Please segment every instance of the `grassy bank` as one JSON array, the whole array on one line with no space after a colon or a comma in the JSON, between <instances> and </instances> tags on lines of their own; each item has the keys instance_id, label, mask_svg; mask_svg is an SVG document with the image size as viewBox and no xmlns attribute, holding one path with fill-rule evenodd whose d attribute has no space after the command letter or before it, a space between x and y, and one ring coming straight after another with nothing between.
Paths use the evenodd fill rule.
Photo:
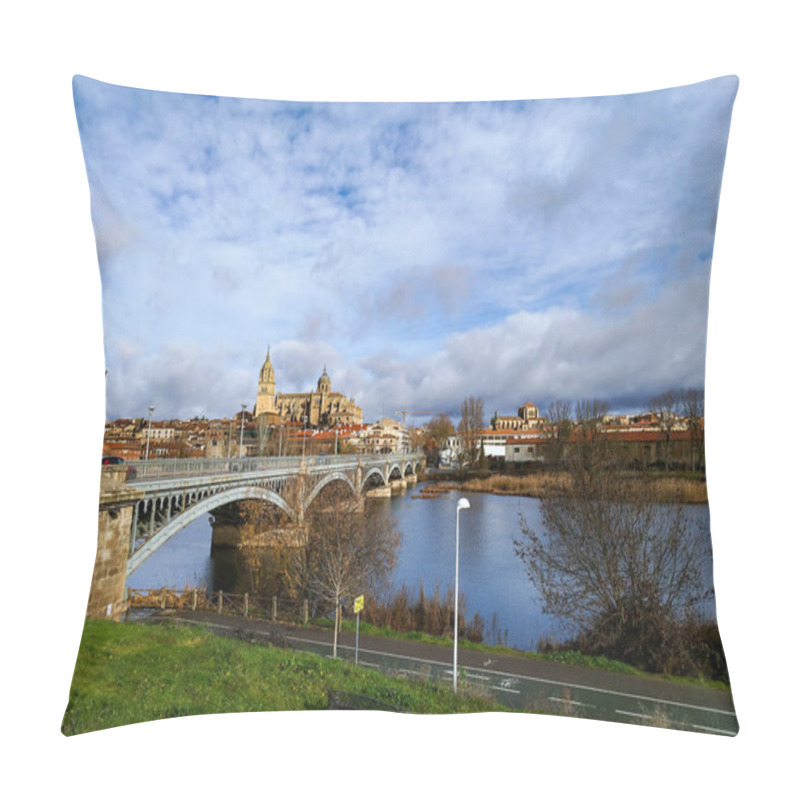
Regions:
<instances>
[{"instance_id":1,"label":"grassy bank","mask_svg":"<svg viewBox=\"0 0 800 800\"><path fill-rule=\"evenodd\" d=\"M524 475L508 475L498 474L481 477L468 478L460 484L461 490L506 495L533 497L538 498L560 494L569 490L571 483L568 473L547 473L543 472ZM652 476L653 486L659 498L666 502L695 503L708 503L706 481L699 478L683 475L660 474Z\"/></svg>"},{"instance_id":2,"label":"grassy bank","mask_svg":"<svg viewBox=\"0 0 800 800\"><path fill-rule=\"evenodd\" d=\"M65 736L156 719L215 713L279 710L326 709L328 690L357 693L411 713L457 713L508 710L489 699L464 692L455 697L448 686L387 677L364 667L283 649L255 645L216 636L202 629L86 620L62 730Z\"/></svg>"}]
</instances>

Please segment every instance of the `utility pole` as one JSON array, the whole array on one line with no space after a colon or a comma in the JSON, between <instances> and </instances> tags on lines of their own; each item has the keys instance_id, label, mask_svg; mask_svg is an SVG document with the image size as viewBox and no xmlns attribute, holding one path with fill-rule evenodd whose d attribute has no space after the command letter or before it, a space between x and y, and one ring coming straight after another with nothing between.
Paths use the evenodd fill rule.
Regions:
<instances>
[{"instance_id":1,"label":"utility pole","mask_svg":"<svg viewBox=\"0 0 800 800\"><path fill-rule=\"evenodd\" d=\"M149 412L148 426L146 447L146 451L145 460L149 460L150 439L151 431L152 417L154 409L154 406L150 405L148 410Z\"/></svg>"}]
</instances>

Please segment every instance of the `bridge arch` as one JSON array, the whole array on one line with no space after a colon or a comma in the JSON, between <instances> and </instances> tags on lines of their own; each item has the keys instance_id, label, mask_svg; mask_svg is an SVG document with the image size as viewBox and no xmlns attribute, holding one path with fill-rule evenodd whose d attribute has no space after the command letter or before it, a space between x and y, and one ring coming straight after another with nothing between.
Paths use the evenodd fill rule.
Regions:
<instances>
[{"instance_id":1,"label":"bridge arch","mask_svg":"<svg viewBox=\"0 0 800 800\"><path fill-rule=\"evenodd\" d=\"M362 479L360 487L363 491L372 476L378 476L383 485L387 484L386 476L383 469L378 467L373 467L368 470Z\"/></svg>"},{"instance_id":2,"label":"bridge arch","mask_svg":"<svg viewBox=\"0 0 800 800\"><path fill-rule=\"evenodd\" d=\"M327 474L325 478L318 482L303 504L303 510L306 511L314 500L324 487L335 481L341 481L346 483L355 497L359 496L359 491L348 476L341 472Z\"/></svg>"},{"instance_id":3,"label":"bridge arch","mask_svg":"<svg viewBox=\"0 0 800 800\"><path fill-rule=\"evenodd\" d=\"M400 462L394 462L389 465L387 472L390 479L395 473L400 479L404 477L402 466Z\"/></svg>"},{"instance_id":4,"label":"bridge arch","mask_svg":"<svg viewBox=\"0 0 800 800\"><path fill-rule=\"evenodd\" d=\"M204 515L225 504L241 500L262 500L276 505L288 514L294 522L297 518L296 513L281 496L265 486L241 486L208 495L174 517L154 534L137 550L128 558L127 575L131 574L151 555L173 536L191 523Z\"/></svg>"}]
</instances>

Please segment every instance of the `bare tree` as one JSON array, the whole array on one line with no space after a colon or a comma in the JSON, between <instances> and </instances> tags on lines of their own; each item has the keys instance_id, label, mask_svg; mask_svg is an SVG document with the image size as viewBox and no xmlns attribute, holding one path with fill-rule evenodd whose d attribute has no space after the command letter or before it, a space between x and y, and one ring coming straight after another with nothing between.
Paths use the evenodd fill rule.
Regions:
<instances>
[{"instance_id":1,"label":"bare tree","mask_svg":"<svg viewBox=\"0 0 800 800\"><path fill-rule=\"evenodd\" d=\"M296 526L285 512L273 504L260 500L244 500L225 507L225 517L228 523L238 530L238 549L244 569L242 589L256 596L278 595L282 593L282 574L285 568L286 546Z\"/></svg>"},{"instance_id":2,"label":"bare tree","mask_svg":"<svg viewBox=\"0 0 800 800\"><path fill-rule=\"evenodd\" d=\"M691 470L695 473L698 460L702 460L701 456L704 437L704 389L690 388L682 394L682 410L688 424L690 437L691 463Z\"/></svg>"},{"instance_id":3,"label":"bare tree","mask_svg":"<svg viewBox=\"0 0 800 800\"><path fill-rule=\"evenodd\" d=\"M663 441L663 451L665 470L669 470L671 451L671 436L677 420L677 411L681 402L681 394L674 390L668 390L659 395L652 398L649 403L649 411L656 416Z\"/></svg>"},{"instance_id":4,"label":"bare tree","mask_svg":"<svg viewBox=\"0 0 800 800\"><path fill-rule=\"evenodd\" d=\"M582 399L575 403L574 447L572 456L572 460L581 470L589 470L598 469L605 465L608 457L606 438L603 434L603 419L609 412L609 406L607 402L599 399Z\"/></svg>"},{"instance_id":5,"label":"bare tree","mask_svg":"<svg viewBox=\"0 0 800 800\"><path fill-rule=\"evenodd\" d=\"M558 616L570 626L584 649L623 660L646 669L661 669L674 655L673 650L680 645L680 625L689 619L696 604L702 599L702 566L709 549L708 538L688 528L680 505L657 502L647 475L625 476L614 468L595 471L574 470L572 490L561 496L541 500L541 522L535 529L521 519L521 537L515 541L516 554L523 560L529 577L541 594L544 612Z\"/></svg>"},{"instance_id":6,"label":"bare tree","mask_svg":"<svg viewBox=\"0 0 800 800\"><path fill-rule=\"evenodd\" d=\"M563 458L565 443L570 436L573 428L572 415L572 403L564 400L555 400L549 406L547 415L550 431L550 440L548 444L548 454L550 462L554 464L560 464Z\"/></svg>"},{"instance_id":7,"label":"bare tree","mask_svg":"<svg viewBox=\"0 0 800 800\"><path fill-rule=\"evenodd\" d=\"M437 455L443 448L447 441L455 432L455 428L449 416L445 413L441 413L433 418L425 425L425 429L427 436L427 446L431 451L435 450Z\"/></svg>"},{"instance_id":8,"label":"bare tree","mask_svg":"<svg viewBox=\"0 0 800 800\"><path fill-rule=\"evenodd\" d=\"M469 467L473 467L478 462L481 452L481 436L484 426L483 399L470 396L463 400L461 411L461 418L458 429L461 439L461 456Z\"/></svg>"},{"instance_id":9,"label":"bare tree","mask_svg":"<svg viewBox=\"0 0 800 800\"><path fill-rule=\"evenodd\" d=\"M306 518L302 540L289 550L286 576L295 593L305 595L336 610L333 656L337 655L340 604L364 593L373 592L378 593L394 568L402 536L392 522L391 516L380 508L369 503L361 511L351 496L346 492L331 492L325 502L319 501L316 507Z\"/></svg>"}]
</instances>

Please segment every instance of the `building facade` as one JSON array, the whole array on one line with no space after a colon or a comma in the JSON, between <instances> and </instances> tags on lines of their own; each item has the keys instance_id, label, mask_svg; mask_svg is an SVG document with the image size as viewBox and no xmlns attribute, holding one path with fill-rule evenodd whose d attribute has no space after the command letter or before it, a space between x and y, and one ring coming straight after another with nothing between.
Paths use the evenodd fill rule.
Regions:
<instances>
[{"instance_id":1,"label":"building facade","mask_svg":"<svg viewBox=\"0 0 800 800\"><path fill-rule=\"evenodd\" d=\"M501 416L496 412L491 421L491 429L497 431L523 431L539 429L545 422L544 418L540 417L538 407L532 403L527 402L519 408L517 416Z\"/></svg>"},{"instance_id":2,"label":"building facade","mask_svg":"<svg viewBox=\"0 0 800 800\"><path fill-rule=\"evenodd\" d=\"M275 373L268 350L267 356L259 374L259 387L255 410L255 416L258 422L273 424L300 423L312 427L351 426L363 424L363 413L361 408L357 406L353 398L332 391L330 378L325 367L318 380L316 390L303 393L276 393Z\"/></svg>"}]
</instances>

